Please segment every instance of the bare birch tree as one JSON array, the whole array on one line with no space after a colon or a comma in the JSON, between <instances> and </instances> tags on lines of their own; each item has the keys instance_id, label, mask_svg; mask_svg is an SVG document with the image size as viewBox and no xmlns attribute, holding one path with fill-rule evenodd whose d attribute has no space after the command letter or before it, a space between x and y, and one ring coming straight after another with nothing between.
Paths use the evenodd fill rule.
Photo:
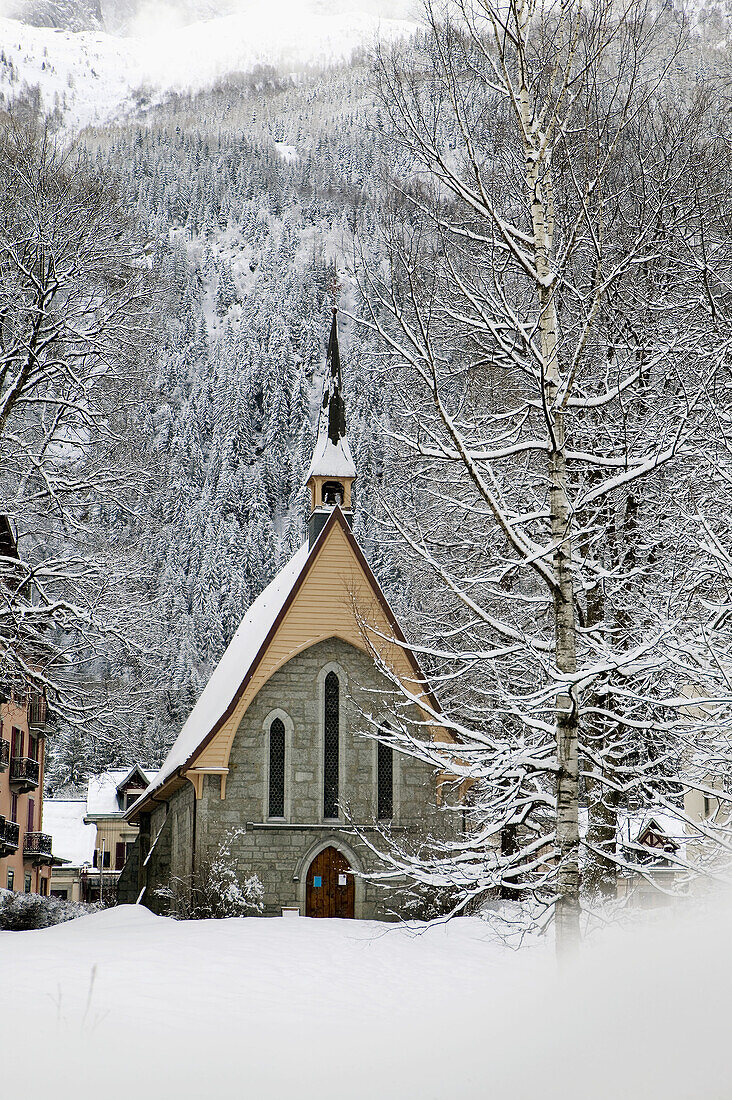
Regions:
<instances>
[{"instance_id":1,"label":"bare birch tree","mask_svg":"<svg viewBox=\"0 0 732 1100\"><path fill-rule=\"evenodd\" d=\"M637 3L517 0L458 0L427 8L427 32L416 52L380 58L378 69L389 163L379 264L363 263L358 270L368 327L380 336L399 410L392 428L395 497L384 505L403 545L430 577L422 651L446 710L433 719L450 728L461 746L453 771L472 785L471 828L459 842L439 842L391 865L395 878L407 868L424 881L461 886L465 900L500 888L507 896L530 894L553 906L559 954L570 952L579 935L582 866L588 885L612 893L617 868L630 867L617 845L619 814L650 807L684 815L682 774L696 747L682 697L690 677L687 648L698 644L681 576L692 552L680 534L678 501L693 481L704 439L717 431L710 395L724 361L704 282L727 262L722 250L702 261L702 232L710 185L705 166L729 163L729 151L715 127L712 99L683 69L684 30ZM404 725L400 747L445 768L445 757ZM727 834L719 828L713 839L724 848Z\"/></svg>"},{"instance_id":2,"label":"bare birch tree","mask_svg":"<svg viewBox=\"0 0 732 1100\"><path fill-rule=\"evenodd\" d=\"M136 630L137 611L128 581L139 567L133 546L124 544L135 499L145 482L144 465L134 442L123 433L125 410L141 399L141 352L150 331L149 267L133 226L112 187L98 177L80 156L61 152L48 135L4 117L0 131L0 512L4 525L0 593L0 663L3 690L35 688L68 720L89 720L91 684L105 677L99 663L114 664L115 639L133 652L142 650Z\"/></svg>"}]
</instances>

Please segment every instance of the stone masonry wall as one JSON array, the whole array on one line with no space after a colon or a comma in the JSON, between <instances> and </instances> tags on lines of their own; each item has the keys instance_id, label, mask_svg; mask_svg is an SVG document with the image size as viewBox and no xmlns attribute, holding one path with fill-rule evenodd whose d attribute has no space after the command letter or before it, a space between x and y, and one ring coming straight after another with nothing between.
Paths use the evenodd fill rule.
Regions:
<instances>
[{"instance_id":1,"label":"stone masonry wall","mask_svg":"<svg viewBox=\"0 0 732 1100\"><path fill-rule=\"evenodd\" d=\"M234 847L241 879L256 872L265 888L265 913L279 915L283 906L298 906L305 913L305 881L308 868L317 851L330 844L340 849L356 871L376 870L376 862L366 846L353 835L348 822L372 828L376 813L377 777L377 743L362 734L368 727L363 711L388 722L389 690L367 655L338 639L327 639L293 658L268 681L247 710L232 745L225 799L221 800L219 777L206 777L197 809L196 835L197 861L209 858L232 829L243 830ZM415 840L424 829L446 824L437 820L434 777L427 766L394 752L394 827ZM323 820L323 738L324 678L332 667L340 680L340 801L346 808L337 822ZM192 838L193 790L190 784L171 797L169 815L170 839L150 862L149 876L160 880L168 857L173 875L189 873ZM269 727L276 716L284 721L286 734L285 817L275 820L268 818ZM356 917L385 918L388 910L378 888L356 877Z\"/></svg>"}]
</instances>

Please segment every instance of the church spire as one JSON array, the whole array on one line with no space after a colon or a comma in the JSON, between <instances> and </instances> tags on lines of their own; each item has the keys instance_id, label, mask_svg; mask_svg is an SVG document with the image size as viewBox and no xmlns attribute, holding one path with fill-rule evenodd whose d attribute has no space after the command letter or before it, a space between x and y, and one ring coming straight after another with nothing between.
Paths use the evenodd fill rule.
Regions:
<instances>
[{"instance_id":1,"label":"church spire","mask_svg":"<svg viewBox=\"0 0 732 1100\"><path fill-rule=\"evenodd\" d=\"M326 367L326 375L323 392L322 413L327 412L327 435L332 444L336 447L340 440L346 438L345 405L342 393L342 385L341 370L337 323L337 310L334 306L332 313L332 321L327 350Z\"/></svg>"},{"instance_id":2,"label":"church spire","mask_svg":"<svg viewBox=\"0 0 732 1100\"><path fill-rule=\"evenodd\" d=\"M307 485L311 493L311 515L309 525L310 544L312 545L335 505L340 505L350 520L351 513L351 487L357 475L346 433L345 403L343 399L340 354L338 338L337 310L334 306L326 359L326 367L316 443L307 479Z\"/></svg>"}]
</instances>

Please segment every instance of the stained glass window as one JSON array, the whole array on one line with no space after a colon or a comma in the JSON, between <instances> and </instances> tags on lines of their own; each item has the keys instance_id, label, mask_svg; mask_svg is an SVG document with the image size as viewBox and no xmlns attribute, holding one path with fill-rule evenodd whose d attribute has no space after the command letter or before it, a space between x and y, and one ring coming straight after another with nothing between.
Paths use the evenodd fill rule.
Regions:
<instances>
[{"instance_id":1,"label":"stained glass window","mask_svg":"<svg viewBox=\"0 0 732 1100\"><path fill-rule=\"evenodd\" d=\"M337 675L332 671L327 674L325 681L324 728L324 814L325 819L338 817L339 778L339 683Z\"/></svg>"},{"instance_id":2,"label":"stained glass window","mask_svg":"<svg viewBox=\"0 0 732 1100\"><path fill-rule=\"evenodd\" d=\"M270 756L269 779L269 817L284 817L285 753L285 727L281 719L275 718L270 727Z\"/></svg>"},{"instance_id":3,"label":"stained glass window","mask_svg":"<svg viewBox=\"0 0 732 1100\"><path fill-rule=\"evenodd\" d=\"M377 816L379 820L390 819L393 815L393 750L391 746L380 741L377 744Z\"/></svg>"}]
</instances>

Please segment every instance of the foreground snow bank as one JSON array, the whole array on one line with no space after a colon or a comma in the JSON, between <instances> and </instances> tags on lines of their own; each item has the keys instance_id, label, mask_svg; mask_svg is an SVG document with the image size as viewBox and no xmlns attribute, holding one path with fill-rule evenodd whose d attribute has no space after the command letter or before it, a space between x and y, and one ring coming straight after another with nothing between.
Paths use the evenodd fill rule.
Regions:
<instances>
[{"instance_id":1,"label":"foreground snow bank","mask_svg":"<svg viewBox=\"0 0 732 1100\"><path fill-rule=\"evenodd\" d=\"M607 932L591 940L575 970L558 982L550 950L537 946L511 953L475 917L413 929L363 922L249 918L223 921L174 922L127 905L36 933L0 933L0 1048L15 1051L4 1063L4 1088L30 1100L48 1092L45 1076L27 1073L40 1046L46 1059L55 1059L56 1096L92 1096L91 1081L102 1080L104 1097L128 1097L131 1080L162 1096L285 1097L416 1098L473 1096L511 1098L679 1098L697 1095L699 1083L712 1100L730 1095L726 1047L731 1015L732 957L729 947L730 903L715 912L682 920L657 918L647 926ZM565 1053L561 1075L560 1040Z\"/></svg>"}]
</instances>

